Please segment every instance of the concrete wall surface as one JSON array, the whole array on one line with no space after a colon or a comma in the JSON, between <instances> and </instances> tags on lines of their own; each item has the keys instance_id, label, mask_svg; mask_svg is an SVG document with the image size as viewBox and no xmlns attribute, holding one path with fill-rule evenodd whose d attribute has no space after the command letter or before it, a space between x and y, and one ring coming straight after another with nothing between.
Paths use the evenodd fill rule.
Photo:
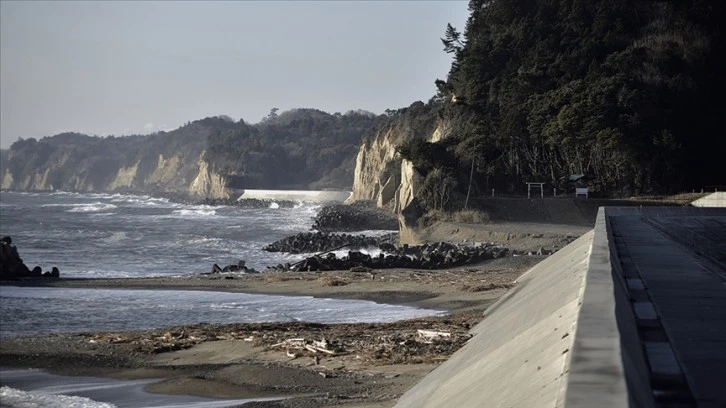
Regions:
<instances>
[{"instance_id":1,"label":"concrete wall surface","mask_svg":"<svg viewBox=\"0 0 726 408\"><path fill-rule=\"evenodd\" d=\"M585 288L589 259L594 234L592 230L536 266L519 278L517 286L486 311L484 320L471 330L476 335L448 360L429 374L402 396L396 407L422 408L427 407L560 407L566 405L568 374L578 318Z\"/></svg>"},{"instance_id":2,"label":"concrete wall surface","mask_svg":"<svg viewBox=\"0 0 726 408\"><path fill-rule=\"evenodd\" d=\"M726 192L715 192L708 195L691 203L692 206L701 207L726 207Z\"/></svg>"},{"instance_id":3,"label":"concrete wall surface","mask_svg":"<svg viewBox=\"0 0 726 408\"><path fill-rule=\"evenodd\" d=\"M320 190L321 191L305 190L270 190L246 189L244 190L235 190L234 192L239 195L238 200L248 199L275 200L303 201L308 202L343 202L349 198L352 193L348 191Z\"/></svg>"},{"instance_id":4,"label":"concrete wall surface","mask_svg":"<svg viewBox=\"0 0 726 408\"><path fill-rule=\"evenodd\" d=\"M585 408L684 406L726 407L726 392L723 386L726 369L726 291L723 284L726 279L726 208L707 208L675 206L600 208L594 229L536 266L520 277L518 284L485 312L483 321L472 329L474 336L467 344L403 395L396 407L427 407L552 407ZM726 193L710 195L704 203L711 205Z\"/></svg>"}]
</instances>

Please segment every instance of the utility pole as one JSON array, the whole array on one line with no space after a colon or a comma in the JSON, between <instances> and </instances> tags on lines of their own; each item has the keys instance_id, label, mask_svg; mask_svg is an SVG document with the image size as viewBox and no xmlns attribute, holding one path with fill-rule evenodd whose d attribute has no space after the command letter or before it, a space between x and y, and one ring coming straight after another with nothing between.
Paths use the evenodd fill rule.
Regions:
<instances>
[{"instance_id":1,"label":"utility pole","mask_svg":"<svg viewBox=\"0 0 726 408\"><path fill-rule=\"evenodd\" d=\"M474 169L475 163L475 158L472 158L472 164L471 168L469 184L468 183L467 197L466 195L465 205L464 209L466 210L468 207L468 203L470 195L471 186L472 182Z\"/></svg>"}]
</instances>

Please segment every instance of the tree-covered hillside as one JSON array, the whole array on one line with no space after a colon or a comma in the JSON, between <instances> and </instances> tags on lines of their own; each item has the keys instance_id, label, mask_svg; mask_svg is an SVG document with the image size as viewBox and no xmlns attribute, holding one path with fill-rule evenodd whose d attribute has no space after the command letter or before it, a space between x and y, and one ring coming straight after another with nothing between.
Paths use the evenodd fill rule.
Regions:
<instances>
[{"instance_id":1,"label":"tree-covered hillside","mask_svg":"<svg viewBox=\"0 0 726 408\"><path fill-rule=\"evenodd\" d=\"M457 118L459 125L449 138L436 146L417 140L409 141L402 150L425 174L435 167L441 176L449 177L465 190L472 161L476 162L474 188L522 191L526 181L542 181L558 187L562 178L572 174L586 174L589 186L602 195L611 196L675 191L725 183L721 157L726 149L726 73L726 2L719 0L662 1L644 0L472 0L469 5L471 14L462 33L449 25L442 38L445 51L451 53L454 61L447 79L436 81L442 103L439 114L443 118Z\"/></svg>"},{"instance_id":2,"label":"tree-covered hillside","mask_svg":"<svg viewBox=\"0 0 726 408\"><path fill-rule=\"evenodd\" d=\"M99 137L73 133L65 133L37 140L32 138L15 142L8 151L3 151L0 172L4 187L19 189L52 189L92 191L186 192L199 172L198 164L201 157L208 163L210 170L223 176L231 188L348 188L352 185L355 155L364 135L386 118L362 111L331 114L312 109L298 109L278 114L274 111L259 124L250 125L241 120L237 122L225 116L211 117L191 122L175 130L145 136Z\"/></svg>"},{"instance_id":3,"label":"tree-covered hillside","mask_svg":"<svg viewBox=\"0 0 726 408\"><path fill-rule=\"evenodd\" d=\"M363 136L383 121L384 117L361 111L330 114L314 109L296 109L277 115L275 109L267 119L256 125L241 124L237 128L226 130L218 129L210 134L205 157L209 163L213 163L217 171L230 176L230 187L237 188L344 188L352 185L355 158Z\"/></svg>"}]
</instances>

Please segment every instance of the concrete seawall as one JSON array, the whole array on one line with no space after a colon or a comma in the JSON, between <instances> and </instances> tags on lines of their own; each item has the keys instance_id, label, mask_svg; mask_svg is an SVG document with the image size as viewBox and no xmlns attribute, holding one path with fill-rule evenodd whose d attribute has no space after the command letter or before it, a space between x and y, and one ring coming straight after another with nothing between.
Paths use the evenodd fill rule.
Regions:
<instances>
[{"instance_id":1,"label":"concrete seawall","mask_svg":"<svg viewBox=\"0 0 726 408\"><path fill-rule=\"evenodd\" d=\"M486 311L484 320L471 330L475 335L466 345L402 396L396 407L587 407L726 406L726 392L718 381L726 375L726 270L726 209L683 207L604 207L599 210L595 228L524 274L515 287Z\"/></svg>"},{"instance_id":2,"label":"concrete seawall","mask_svg":"<svg viewBox=\"0 0 726 408\"><path fill-rule=\"evenodd\" d=\"M594 233L591 231L530 270L519 279L516 287L488 309L482 322L473 328L475 335L468 344L402 396L396 407L530 407L561 406L566 396L567 375L588 265Z\"/></svg>"},{"instance_id":3,"label":"concrete seawall","mask_svg":"<svg viewBox=\"0 0 726 408\"><path fill-rule=\"evenodd\" d=\"M726 207L726 192L715 192L708 195L691 203L692 206L701 207Z\"/></svg>"},{"instance_id":4,"label":"concrete seawall","mask_svg":"<svg viewBox=\"0 0 726 408\"><path fill-rule=\"evenodd\" d=\"M344 202L353 194L349 191L320 190L318 191L310 190L270 190L246 189L244 190L234 190L234 194L238 195L238 200L249 199L274 200L281 200L298 201L322 203L329 202Z\"/></svg>"}]
</instances>

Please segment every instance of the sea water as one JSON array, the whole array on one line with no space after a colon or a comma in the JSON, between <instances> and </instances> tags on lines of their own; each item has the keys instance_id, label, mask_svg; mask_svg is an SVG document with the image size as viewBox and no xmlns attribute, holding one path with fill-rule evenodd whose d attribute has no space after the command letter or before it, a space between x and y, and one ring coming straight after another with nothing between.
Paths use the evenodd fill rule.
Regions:
<instances>
[{"instance_id":1,"label":"sea water","mask_svg":"<svg viewBox=\"0 0 726 408\"><path fill-rule=\"evenodd\" d=\"M371 301L317 298L306 296L281 296L209 291L70 288L56 288L0 286L0 337L55 333L140 330L201 323L303 322L324 323L350 323L389 322L412 318L442 314L439 310L422 309L401 305L379 304Z\"/></svg>"},{"instance_id":2,"label":"sea water","mask_svg":"<svg viewBox=\"0 0 726 408\"><path fill-rule=\"evenodd\" d=\"M271 203L270 208L253 209L230 206L187 205L148 196L115 194L45 193L0 192L0 235L10 235L21 256L30 269L39 264L46 271L57 265L63 277L90 278L167 276L193 274L210 271L214 262L222 266L244 260L248 266L259 270L285 262L293 262L303 259L303 255L291 255L261 251L262 246L292 234L308 231L320 205L300 203L294 208L282 208Z\"/></svg>"},{"instance_id":3,"label":"sea water","mask_svg":"<svg viewBox=\"0 0 726 408\"><path fill-rule=\"evenodd\" d=\"M261 251L263 245L296 233L308 231L320 205L300 203L293 208L281 208L273 202L269 208L251 209L227 206L186 205L144 195L0 192L0 235L10 235L22 259L31 268L38 264L46 271L57 265L63 278L110 278L178 276L209 272L213 263L225 266L245 259L247 266L260 270L280 263L301 261L305 254L291 255ZM444 313L398 305L383 305L368 301L321 299L304 296L273 296L226 292L163 290L17 287L9 285L0 287L0 337L70 332L139 330L200 323L281 322L300 321L325 323L384 322ZM242 401L199 400L187 396L178 401L168 395L155 402L143 390L144 383L102 379L84 379L55 376L33 370L0 369L0 407L54 407L59 406L96 408L116 406L185 407L217 407L237 405ZM369 235L385 234L391 231L364 231ZM135 395L140 398L131 402L123 399ZM18 381L25 374L30 381Z\"/></svg>"},{"instance_id":4,"label":"sea water","mask_svg":"<svg viewBox=\"0 0 726 408\"><path fill-rule=\"evenodd\" d=\"M10 235L22 259L30 268L40 264L45 271L56 265L65 278L106 278L178 276L208 272L213 264L236 264L241 258L251 267L264 270L265 266L304 259L304 254L290 255L261 251L263 245L293 234L309 230L320 204L299 203L292 209L272 205L268 208L252 209L229 206L188 205L170 202L166 199L140 195L105 194L0 192L0 235ZM348 300L317 299L310 297L272 296L202 291L107 289L67 289L0 286L0 337L78 331L136 330L195 323L270 322L304 321L325 323L390 321L439 313L434 311ZM369 235L383 234L391 231L364 231Z\"/></svg>"},{"instance_id":5,"label":"sea water","mask_svg":"<svg viewBox=\"0 0 726 408\"><path fill-rule=\"evenodd\" d=\"M189 396L153 394L145 391L144 387L159 380L150 379L138 380L126 380L92 377L73 377L54 375L37 369L25 369L3 368L0 372L0 407L27 408L120 408L128 407L139 408L217 408L238 406L247 402L256 401L275 400L281 398L270 398L226 400Z\"/></svg>"}]
</instances>

